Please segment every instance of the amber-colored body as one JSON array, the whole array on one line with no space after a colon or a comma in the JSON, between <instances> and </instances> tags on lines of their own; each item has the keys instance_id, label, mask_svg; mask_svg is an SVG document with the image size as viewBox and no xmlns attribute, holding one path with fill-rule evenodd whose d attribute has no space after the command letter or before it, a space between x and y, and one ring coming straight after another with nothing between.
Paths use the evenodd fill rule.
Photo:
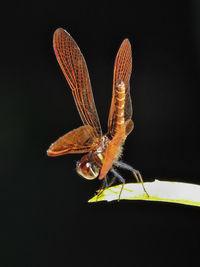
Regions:
<instances>
[{"instance_id":1,"label":"amber-colored body","mask_svg":"<svg viewBox=\"0 0 200 267\"><path fill-rule=\"evenodd\" d=\"M103 135L95 105L87 67L83 56L78 46L71 36L64 30L60 28L54 32L53 44L56 57L63 72L71 88L76 105L84 125L64 135L51 145L47 152L48 156L56 156L73 153L87 153L77 164L77 172L87 179L93 179L99 176L99 179L103 179L109 171L117 162L121 156L122 152L122 147L128 134L132 131L133 127L132 114L132 107L130 93L130 88L129 84L132 67L131 43L126 38L122 43L117 54L114 65L113 88L112 99L108 122L108 130L107 134Z\"/></svg>"}]
</instances>

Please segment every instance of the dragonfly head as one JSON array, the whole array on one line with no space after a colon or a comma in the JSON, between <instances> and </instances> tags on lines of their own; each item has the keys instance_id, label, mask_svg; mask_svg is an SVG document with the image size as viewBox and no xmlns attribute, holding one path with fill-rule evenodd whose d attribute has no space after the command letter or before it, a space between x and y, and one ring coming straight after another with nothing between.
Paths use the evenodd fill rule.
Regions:
<instances>
[{"instance_id":1,"label":"dragonfly head","mask_svg":"<svg viewBox=\"0 0 200 267\"><path fill-rule=\"evenodd\" d=\"M99 176L100 169L90 158L88 154L86 155L84 155L78 163L77 161L77 165L76 167L78 174L87 179L90 180L97 178L98 174Z\"/></svg>"}]
</instances>

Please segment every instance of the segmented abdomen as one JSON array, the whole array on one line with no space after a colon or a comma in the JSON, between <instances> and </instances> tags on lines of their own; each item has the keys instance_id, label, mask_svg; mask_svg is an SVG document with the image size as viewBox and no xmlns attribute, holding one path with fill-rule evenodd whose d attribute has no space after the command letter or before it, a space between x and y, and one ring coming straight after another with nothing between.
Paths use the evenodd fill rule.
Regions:
<instances>
[{"instance_id":1,"label":"segmented abdomen","mask_svg":"<svg viewBox=\"0 0 200 267\"><path fill-rule=\"evenodd\" d=\"M125 119L125 85L123 81L121 80L120 79L116 86L115 93L115 107L114 122L115 126L114 128L113 135L115 135L118 130L122 128L120 127L124 127Z\"/></svg>"}]
</instances>

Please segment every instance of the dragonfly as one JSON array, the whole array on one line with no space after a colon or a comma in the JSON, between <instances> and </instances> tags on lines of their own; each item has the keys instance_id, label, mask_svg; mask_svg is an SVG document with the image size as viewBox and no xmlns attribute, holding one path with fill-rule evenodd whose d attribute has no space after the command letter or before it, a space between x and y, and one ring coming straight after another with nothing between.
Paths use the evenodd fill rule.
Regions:
<instances>
[{"instance_id":1,"label":"dragonfly","mask_svg":"<svg viewBox=\"0 0 200 267\"><path fill-rule=\"evenodd\" d=\"M129 165L121 161L123 146L128 135L132 132L134 125L132 118L132 103L130 93L130 80L132 69L132 57L131 44L127 38L122 43L115 58L114 67L113 84L112 97L108 120L108 129L107 133L103 135L95 104L87 66L84 57L75 41L67 31L59 27L54 33L53 40L53 47L57 60L68 83L71 89L76 106L84 125L71 131L61 137L51 145L47 151L47 155L53 157L68 154L84 154L81 159L76 165L77 173L88 180L98 178L103 181L103 189L111 185L117 180L124 185L126 180L118 172L117 167L131 171L135 177L137 182L142 184L144 191L146 192L140 172ZM108 173L112 173L113 178L108 183Z\"/></svg>"}]
</instances>

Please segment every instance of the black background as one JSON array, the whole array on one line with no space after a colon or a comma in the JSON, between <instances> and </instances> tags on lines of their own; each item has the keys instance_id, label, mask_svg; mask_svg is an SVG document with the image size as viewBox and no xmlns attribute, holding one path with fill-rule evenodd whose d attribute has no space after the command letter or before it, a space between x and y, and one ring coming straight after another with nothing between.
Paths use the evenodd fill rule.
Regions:
<instances>
[{"instance_id":1,"label":"black background","mask_svg":"<svg viewBox=\"0 0 200 267\"><path fill-rule=\"evenodd\" d=\"M1 58L0 63L1 115L1 177L0 181L1 233L1 266L89 266L185 266L193 266L199 259L200 209L193 207L162 203L155 203L135 201L125 201L109 203L88 204L87 200L92 197L100 184L98 180L86 181L77 175L75 169L76 162L82 155L71 155L55 158L48 158L45 153L50 144L63 134L82 125L69 88L55 58L52 46L52 36L56 28L63 27L71 34L78 44L87 62L97 108L104 132L106 132L108 111L111 99L113 66L115 56L123 38L129 38L133 51L133 73L131 81L131 89L133 102L135 129L126 141L123 160L142 171L144 181L151 181L155 178L200 184L199 121L199 94L200 18L200 5L198 0L188 1L69 1L64 2L56 1L29 1L21 3L4 2L1 11ZM121 172L127 181L131 181L131 175L126 172Z\"/></svg>"}]
</instances>

